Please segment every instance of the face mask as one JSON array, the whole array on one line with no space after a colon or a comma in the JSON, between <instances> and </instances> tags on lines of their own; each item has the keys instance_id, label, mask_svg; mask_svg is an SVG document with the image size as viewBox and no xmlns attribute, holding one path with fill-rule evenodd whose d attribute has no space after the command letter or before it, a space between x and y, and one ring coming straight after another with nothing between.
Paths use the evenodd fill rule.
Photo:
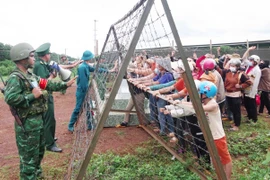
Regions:
<instances>
[{"instance_id":1,"label":"face mask","mask_svg":"<svg viewBox=\"0 0 270 180\"><path fill-rule=\"evenodd\" d=\"M249 61L248 64L248 66L253 66L253 62Z\"/></svg>"},{"instance_id":2,"label":"face mask","mask_svg":"<svg viewBox=\"0 0 270 180\"><path fill-rule=\"evenodd\" d=\"M173 76L175 80L180 78L181 76L181 74L176 72L173 72Z\"/></svg>"},{"instance_id":3,"label":"face mask","mask_svg":"<svg viewBox=\"0 0 270 180\"><path fill-rule=\"evenodd\" d=\"M159 74L160 72L158 68L155 68L154 72L156 73L154 74Z\"/></svg>"},{"instance_id":4,"label":"face mask","mask_svg":"<svg viewBox=\"0 0 270 180\"><path fill-rule=\"evenodd\" d=\"M231 72L236 72L236 67L231 67L229 68Z\"/></svg>"}]
</instances>

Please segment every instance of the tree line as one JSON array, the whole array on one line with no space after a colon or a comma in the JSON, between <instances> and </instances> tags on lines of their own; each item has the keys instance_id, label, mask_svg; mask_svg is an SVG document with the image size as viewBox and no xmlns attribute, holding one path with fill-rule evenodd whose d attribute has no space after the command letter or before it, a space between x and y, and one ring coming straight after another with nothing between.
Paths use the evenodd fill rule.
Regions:
<instances>
[{"instance_id":1,"label":"tree line","mask_svg":"<svg viewBox=\"0 0 270 180\"><path fill-rule=\"evenodd\" d=\"M12 45L2 43L1 41L0 44L0 72L2 76L5 76L9 75L11 71L15 68L15 64L11 61L10 60L10 51L12 47ZM58 62L60 61L60 58L61 54L58 54L53 52L52 54L51 52L51 60ZM67 55L67 59L68 57L69 61L73 61L77 59ZM37 59L37 55L35 58Z\"/></svg>"}]
</instances>

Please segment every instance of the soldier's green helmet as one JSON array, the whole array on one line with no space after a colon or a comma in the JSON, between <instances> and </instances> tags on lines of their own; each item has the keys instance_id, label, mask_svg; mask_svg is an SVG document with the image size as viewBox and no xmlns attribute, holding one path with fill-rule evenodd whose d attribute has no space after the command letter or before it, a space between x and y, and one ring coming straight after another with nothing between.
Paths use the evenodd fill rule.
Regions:
<instances>
[{"instance_id":1,"label":"soldier's green helmet","mask_svg":"<svg viewBox=\"0 0 270 180\"><path fill-rule=\"evenodd\" d=\"M16 45L11 48L10 53L10 57L12 61L17 61L22 60L28 58L30 53L35 51L33 47L30 44L26 43L20 43Z\"/></svg>"}]
</instances>

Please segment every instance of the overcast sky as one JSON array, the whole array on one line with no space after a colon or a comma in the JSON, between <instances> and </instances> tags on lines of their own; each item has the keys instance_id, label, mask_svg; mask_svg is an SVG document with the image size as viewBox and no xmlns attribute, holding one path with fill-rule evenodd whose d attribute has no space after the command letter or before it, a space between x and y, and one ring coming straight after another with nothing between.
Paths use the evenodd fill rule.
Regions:
<instances>
[{"instance_id":1,"label":"overcast sky","mask_svg":"<svg viewBox=\"0 0 270 180\"><path fill-rule=\"evenodd\" d=\"M69 55L75 57L81 57L83 51L88 50L94 51L94 20L97 20L96 26L97 30L97 38L99 42L99 52L102 47L110 26L127 13L140 0L40 0L1 0L0 5L0 20L1 24L0 29L0 42L7 44L14 45L21 42L28 42L35 48L44 43L49 41L52 45L50 50L60 54L65 52ZM266 0L247 1L245 0L229 0L225 1L209 0L200 1L196 0L183 1L177 0L167 0L177 27L183 45L202 44L207 44L212 38L212 43L235 42L250 40L263 40L270 39L270 22L269 7Z\"/></svg>"}]
</instances>

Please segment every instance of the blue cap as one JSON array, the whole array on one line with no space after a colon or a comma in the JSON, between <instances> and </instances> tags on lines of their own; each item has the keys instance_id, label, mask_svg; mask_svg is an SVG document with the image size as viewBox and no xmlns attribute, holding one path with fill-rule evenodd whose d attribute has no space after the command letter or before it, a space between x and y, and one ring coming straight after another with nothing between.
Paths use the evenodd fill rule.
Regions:
<instances>
[{"instance_id":1,"label":"blue cap","mask_svg":"<svg viewBox=\"0 0 270 180\"><path fill-rule=\"evenodd\" d=\"M94 55L91 51L87 50L83 53L83 55L81 59L84 60L90 60L94 58Z\"/></svg>"},{"instance_id":2,"label":"blue cap","mask_svg":"<svg viewBox=\"0 0 270 180\"><path fill-rule=\"evenodd\" d=\"M213 98L217 93L217 88L215 84L209 81L202 81L199 86L199 90L200 94L205 94L207 98Z\"/></svg>"}]
</instances>

